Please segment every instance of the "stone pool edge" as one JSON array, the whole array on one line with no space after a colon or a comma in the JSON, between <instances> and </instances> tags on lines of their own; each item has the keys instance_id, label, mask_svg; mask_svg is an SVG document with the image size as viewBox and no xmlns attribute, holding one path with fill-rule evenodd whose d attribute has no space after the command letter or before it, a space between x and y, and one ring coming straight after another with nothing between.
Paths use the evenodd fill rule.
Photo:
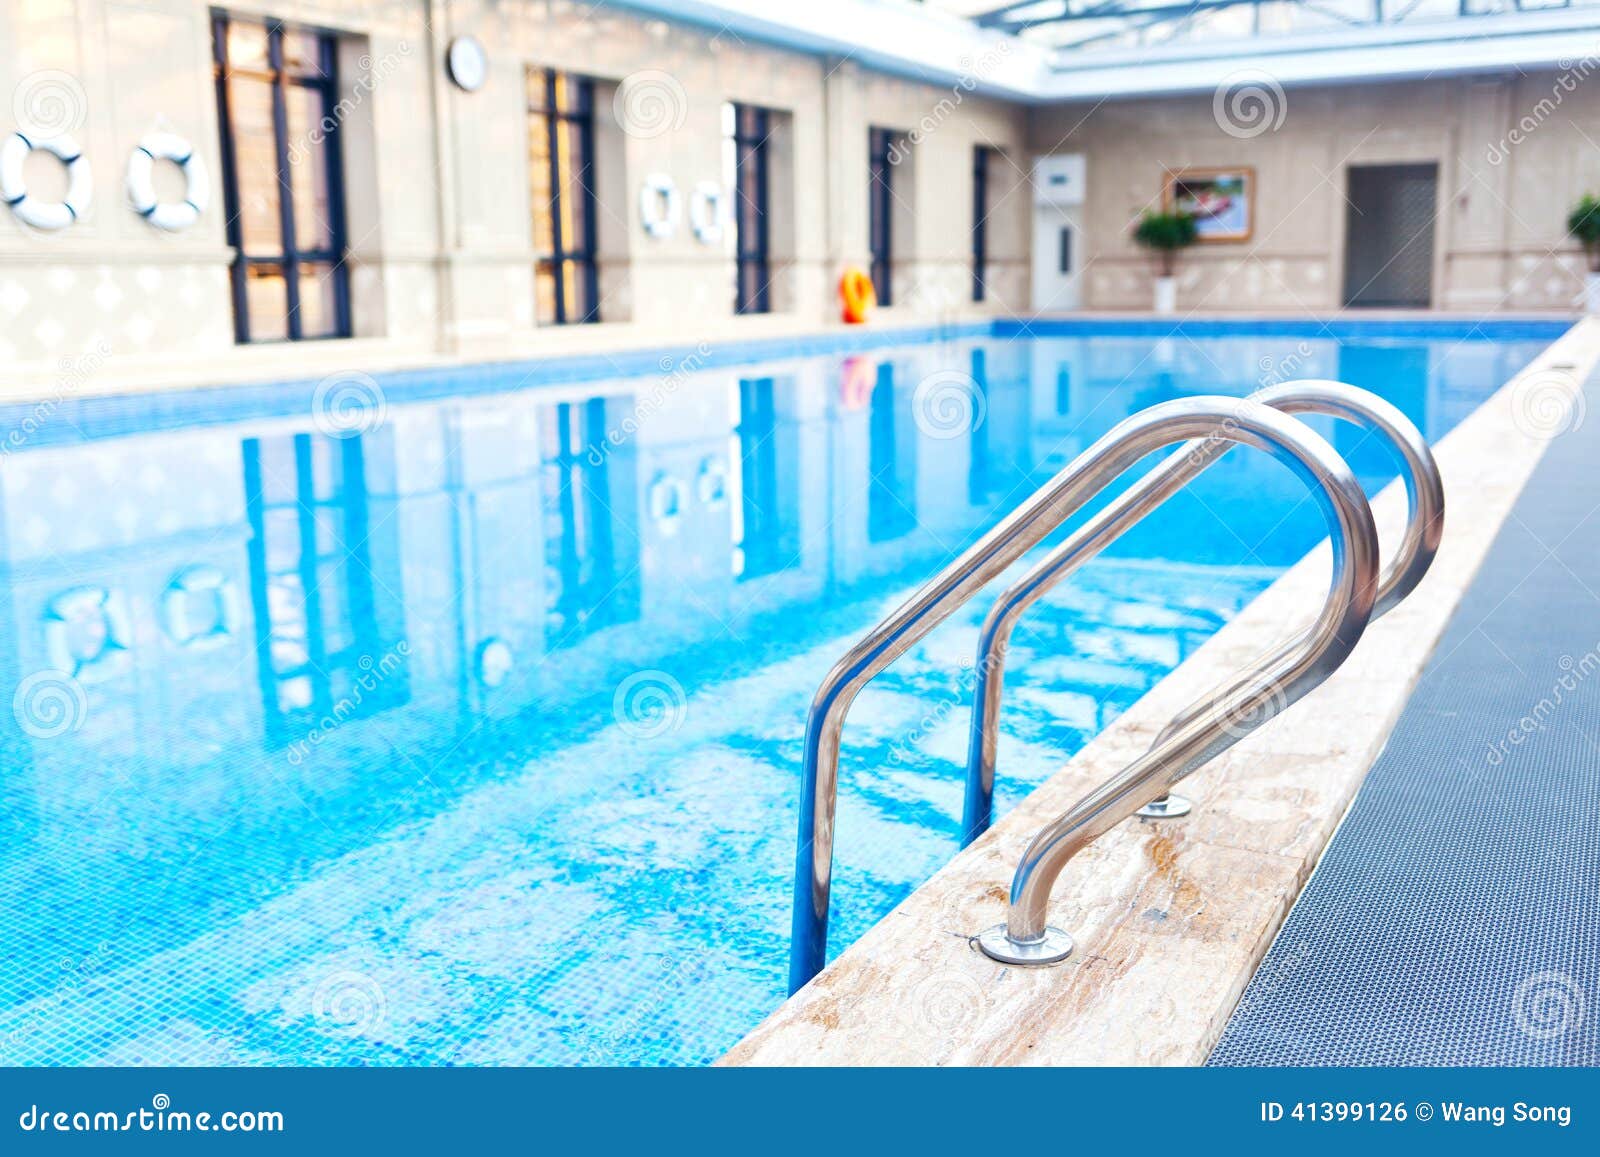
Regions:
<instances>
[{"instance_id":1,"label":"stone pool edge","mask_svg":"<svg viewBox=\"0 0 1600 1157\"><path fill-rule=\"evenodd\" d=\"M731 1065L1191 1065L1203 1062L1396 722L1424 666L1548 441L1550 392L1580 387L1600 361L1600 320L1586 318L1553 343L1435 446L1448 494L1446 529L1437 560L1417 592L1369 630L1350 660L1322 688L1184 782L1197 810L1186 820L1165 824L1126 822L1087 849L1065 872L1055 890L1051 922L1074 933L1078 948L1065 963L1046 969L1010 969L990 961L971 946L967 937L1003 919L1007 887L1019 854L1040 827L1143 750L1169 717L1283 638L1283 625L1307 619L1326 591L1326 549L1315 549L974 845L955 857L718 1062ZM1404 496L1397 482L1373 504L1384 543L1395 542L1404 520Z\"/></svg>"}]
</instances>

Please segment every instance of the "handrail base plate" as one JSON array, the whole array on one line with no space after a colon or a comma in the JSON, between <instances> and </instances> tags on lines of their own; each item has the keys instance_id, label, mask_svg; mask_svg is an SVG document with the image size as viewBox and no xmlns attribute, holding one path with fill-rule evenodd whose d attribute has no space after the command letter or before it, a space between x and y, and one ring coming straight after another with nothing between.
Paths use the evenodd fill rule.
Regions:
<instances>
[{"instance_id":1,"label":"handrail base plate","mask_svg":"<svg viewBox=\"0 0 1600 1157\"><path fill-rule=\"evenodd\" d=\"M1006 924L999 924L984 931L976 937L977 945L985 955L1001 963L1016 965L1045 965L1057 963L1067 958L1074 949L1073 939L1066 931L1048 925L1041 940L1028 944L1018 944L1008 937Z\"/></svg>"},{"instance_id":2,"label":"handrail base plate","mask_svg":"<svg viewBox=\"0 0 1600 1157\"><path fill-rule=\"evenodd\" d=\"M1185 797L1173 793L1160 799L1152 801L1133 814L1143 819L1168 819L1186 816L1192 809L1192 802Z\"/></svg>"}]
</instances>

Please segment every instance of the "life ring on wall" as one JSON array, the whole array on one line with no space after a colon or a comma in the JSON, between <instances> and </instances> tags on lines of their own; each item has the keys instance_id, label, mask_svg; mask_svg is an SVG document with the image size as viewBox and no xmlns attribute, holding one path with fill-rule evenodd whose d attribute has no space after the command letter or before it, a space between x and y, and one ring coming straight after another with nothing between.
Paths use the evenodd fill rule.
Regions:
<instances>
[{"instance_id":1,"label":"life ring on wall","mask_svg":"<svg viewBox=\"0 0 1600 1157\"><path fill-rule=\"evenodd\" d=\"M870 357L850 356L841 363L841 375L839 389L840 402L847 411L858 411L868 407L877 384L878 368L876 361Z\"/></svg>"},{"instance_id":2,"label":"life ring on wall","mask_svg":"<svg viewBox=\"0 0 1600 1157\"><path fill-rule=\"evenodd\" d=\"M499 688L507 681L515 666L515 656L510 646L500 637L492 636L480 644L476 653L476 667L478 680L484 687L492 689Z\"/></svg>"},{"instance_id":3,"label":"life ring on wall","mask_svg":"<svg viewBox=\"0 0 1600 1157\"><path fill-rule=\"evenodd\" d=\"M158 228L169 231L180 231L194 225L207 207L210 189L208 171L203 161L184 138L172 133L152 133L143 138L130 155L126 172L126 187L130 202L135 211ZM155 189L153 175L155 161L171 161L182 170L185 180L185 199L180 202L161 202Z\"/></svg>"},{"instance_id":4,"label":"life ring on wall","mask_svg":"<svg viewBox=\"0 0 1600 1157\"><path fill-rule=\"evenodd\" d=\"M183 569L174 576L162 597L163 627L168 637L178 646L194 650L206 650L226 644L237 634L240 618L240 606L237 587L225 573L215 566L200 564ZM206 598L212 600L209 625L197 625L195 615L191 614L191 603Z\"/></svg>"},{"instance_id":5,"label":"life ring on wall","mask_svg":"<svg viewBox=\"0 0 1600 1157\"><path fill-rule=\"evenodd\" d=\"M689 222L695 236L702 244L711 245L716 243L722 238L724 217L724 195L722 186L713 181L704 181L697 184L691 192L689 208Z\"/></svg>"},{"instance_id":6,"label":"life ring on wall","mask_svg":"<svg viewBox=\"0 0 1600 1157\"><path fill-rule=\"evenodd\" d=\"M847 324L863 324L877 304L875 290L870 277L860 268L855 266L846 269L841 278L839 288L842 305L842 318Z\"/></svg>"},{"instance_id":7,"label":"life ring on wall","mask_svg":"<svg viewBox=\"0 0 1600 1157\"><path fill-rule=\"evenodd\" d=\"M718 456L707 456L700 465L696 480L697 497L702 505L710 509L719 509L727 502L729 474L727 465Z\"/></svg>"},{"instance_id":8,"label":"life ring on wall","mask_svg":"<svg viewBox=\"0 0 1600 1157\"><path fill-rule=\"evenodd\" d=\"M82 154L73 138L66 135L35 141L19 132L13 132L0 147L0 197L20 221L37 229L54 231L67 228L87 212L92 198L92 176L89 162ZM29 195L24 174L25 159L36 149L49 153L61 160L67 170L69 182L65 199L58 202L45 201Z\"/></svg>"},{"instance_id":9,"label":"life ring on wall","mask_svg":"<svg viewBox=\"0 0 1600 1157\"><path fill-rule=\"evenodd\" d=\"M129 664L132 639L131 625L122 599L104 588L87 586L69 589L53 597L45 608L45 644L51 667L66 672L83 683L102 682L124 671Z\"/></svg>"},{"instance_id":10,"label":"life ring on wall","mask_svg":"<svg viewBox=\"0 0 1600 1157\"><path fill-rule=\"evenodd\" d=\"M682 481L664 472L657 472L647 491L647 507L651 520L667 538L675 535L679 528L687 498L687 489Z\"/></svg>"},{"instance_id":11,"label":"life ring on wall","mask_svg":"<svg viewBox=\"0 0 1600 1157\"><path fill-rule=\"evenodd\" d=\"M642 182L639 205L641 221L647 234L656 238L666 238L674 233L682 213L681 197L677 185L671 176L657 173L647 175Z\"/></svg>"}]
</instances>

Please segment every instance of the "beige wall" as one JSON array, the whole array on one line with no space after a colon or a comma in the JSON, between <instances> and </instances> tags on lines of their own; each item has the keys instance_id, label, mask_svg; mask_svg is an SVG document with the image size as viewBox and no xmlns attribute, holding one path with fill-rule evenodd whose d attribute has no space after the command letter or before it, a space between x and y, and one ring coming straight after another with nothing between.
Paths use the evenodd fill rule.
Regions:
<instances>
[{"instance_id":1,"label":"beige wall","mask_svg":"<svg viewBox=\"0 0 1600 1157\"><path fill-rule=\"evenodd\" d=\"M706 29L675 26L600 6L556 0L278 0L245 10L344 33L340 81L349 102L343 123L355 340L324 359L525 356L613 340L692 340L817 326L835 320L835 279L845 263L866 264L867 126L922 128L914 159L898 176L916 223L899 237L895 306L884 319L925 320L970 310L971 149L980 141L1004 150L1018 164L996 166L989 240L994 313L1025 305L1028 197L1020 191L1026 115L1022 109L862 70L852 63L774 50ZM59 233L39 233L0 210L0 355L18 378L46 378L85 356L107 380L121 373L175 372L198 363L214 379L298 362L291 352L234 347L208 9L201 0L63 0L53 4L0 4L0 93L61 88L75 135L94 168L94 204L84 220ZM597 103L603 316L626 322L561 330L535 327L524 71L529 65L571 69L600 79ZM774 169L791 180L773 193L787 250L774 299L788 308L770 319L732 315L731 260L723 247L699 244L685 225L666 240L647 237L639 220L638 188L646 173L669 173L682 191L721 177L721 106L730 99L783 109L787 154ZM194 143L211 167L212 205L197 225L178 235L158 231L128 209L122 185L128 154L142 136L157 129L179 133ZM488 46L491 79L481 92L466 94L445 80L441 59L452 36L471 33ZM667 94L670 124L664 131L625 132L613 114L613 93L625 102L643 87ZM55 162L35 156L28 169L42 190L60 176Z\"/></svg>"},{"instance_id":2,"label":"beige wall","mask_svg":"<svg viewBox=\"0 0 1600 1157\"><path fill-rule=\"evenodd\" d=\"M1218 125L1211 94L1035 110L1030 127L1031 146L1038 152L1082 152L1087 158L1085 306L1094 309L1148 309L1152 264L1129 240L1129 226L1143 208L1159 203L1164 168L1253 165L1257 180L1256 234L1249 243L1200 246L1183 256L1179 270L1179 310L1334 310L1341 305L1346 216L1345 171L1349 165L1430 160L1439 164L1439 214L1435 239L1434 304L1437 308L1471 310L1570 308L1582 287L1582 256L1564 235L1566 212L1584 191L1600 188L1600 78L1547 73L1497 78L1455 78L1416 83L1287 89L1280 125L1254 136L1231 135Z\"/></svg>"}]
</instances>

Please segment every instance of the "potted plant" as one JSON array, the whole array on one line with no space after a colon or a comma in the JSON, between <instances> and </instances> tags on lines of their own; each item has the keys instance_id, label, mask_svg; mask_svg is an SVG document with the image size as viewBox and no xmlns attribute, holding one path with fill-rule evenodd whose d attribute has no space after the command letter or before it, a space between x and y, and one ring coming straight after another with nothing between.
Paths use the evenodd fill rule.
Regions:
<instances>
[{"instance_id":1,"label":"potted plant","mask_svg":"<svg viewBox=\"0 0 1600 1157\"><path fill-rule=\"evenodd\" d=\"M1591 314L1600 314L1600 198L1586 193L1569 215L1567 225L1569 233L1580 242L1586 255L1587 269L1585 284L1585 297L1586 311Z\"/></svg>"},{"instance_id":2,"label":"potted plant","mask_svg":"<svg viewBox=\"0 0 1600 1157\"><path fill-rule=\"evenodd\" d=\"M1197 228L1193 216L1185 213L1146 211L1139 220L1134 231L1134 240L1141 246L1153 252L1157 256L1159 272L1155 282L1154 309L1157 314L1169 314L1174 312L1176 303L1176 285L1174 273L1178 252L1196 242Z\"/></svg>"}]
</instances>

